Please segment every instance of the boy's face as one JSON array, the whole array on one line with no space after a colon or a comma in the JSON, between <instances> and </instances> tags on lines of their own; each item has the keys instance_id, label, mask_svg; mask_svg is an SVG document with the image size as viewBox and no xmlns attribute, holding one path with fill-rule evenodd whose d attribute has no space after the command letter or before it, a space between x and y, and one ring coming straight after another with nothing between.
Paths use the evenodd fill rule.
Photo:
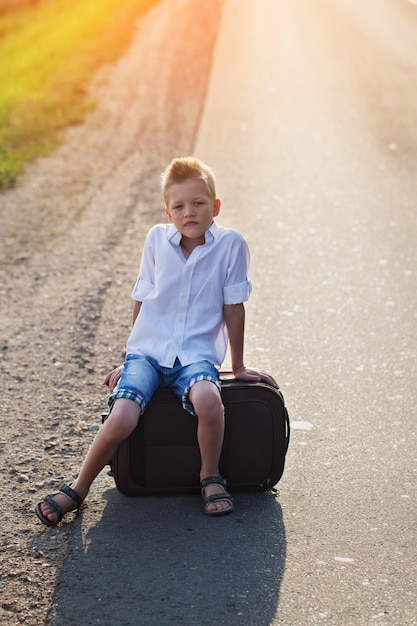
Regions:
<instances>
[{"instance_id":1,"label":"boy's face","mask_svg":"<svg viewBox=\"0 0 417 626\"><path fill-rule=\"evenodd\" d=\"M220 208L220 200L211 198L208 192L206 185L202 179L188 179L182 182L174 184L169 187L166 193L168 204L165 210L170 222L173 223L184 237L200 244L204 243L205 239L205 233L212 223L214 218L219 214Z\"/></svg>"}]
</instances>

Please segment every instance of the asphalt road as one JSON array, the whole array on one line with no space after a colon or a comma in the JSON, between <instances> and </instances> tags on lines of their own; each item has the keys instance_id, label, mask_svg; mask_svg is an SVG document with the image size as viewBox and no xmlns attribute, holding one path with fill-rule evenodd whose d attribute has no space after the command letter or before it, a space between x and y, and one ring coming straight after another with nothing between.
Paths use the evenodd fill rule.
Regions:
<instances>
[{"instance_id":1,"label":"asphalt road","mask_svg":"<svg viewBox=\"0 0 417 626\"><path fill-rule=\"evenodd\" d=\"M272 371L282 387L293 424L292 439L279 495L237 495L235 513L221 520L202 516L200 498L194 496L129 500L120 495L104 473L97 482L88 514L77 521L72 544L57 589L53 624L152 625L306 625L367 626L371 624L410 626L417 623L416 588L416 372L417 110L417 7L405 0L227 0L215 51L208 91L194 151L217 171L222 208L221 223L238 228L246 235L252 252L251 278L255 287L247 310L246 363Z\"/></svg>"}]
</instances>

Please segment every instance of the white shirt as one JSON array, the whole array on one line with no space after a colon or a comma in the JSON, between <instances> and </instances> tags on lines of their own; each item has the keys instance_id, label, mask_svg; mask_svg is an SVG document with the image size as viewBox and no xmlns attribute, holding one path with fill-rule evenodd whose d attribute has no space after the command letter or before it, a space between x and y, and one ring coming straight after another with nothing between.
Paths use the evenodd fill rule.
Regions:
<instances>
[{"instance_id":1,"label":"white shirt","mask_svg":"<svg viewBox=\"0 0 417 626\"><path fill-rule=\"evenodd\" d=\"M249 249L243 237L238 231L218 226L214 222L205 234L205 243L195 248L186 260L179 245L182 235L173 224L158 224L149 231L145 241L138 278L132 293L132 299L142 304L127 343L127 354L142 354L153 357L162 367L172 367L177 356L183 366L199 360L207 360L215 365L221 365L225 357L228 339L223 313L223 304L238 304L249 299L251 284L247 277L249 261Z\"/></svg>"}]
</instances>

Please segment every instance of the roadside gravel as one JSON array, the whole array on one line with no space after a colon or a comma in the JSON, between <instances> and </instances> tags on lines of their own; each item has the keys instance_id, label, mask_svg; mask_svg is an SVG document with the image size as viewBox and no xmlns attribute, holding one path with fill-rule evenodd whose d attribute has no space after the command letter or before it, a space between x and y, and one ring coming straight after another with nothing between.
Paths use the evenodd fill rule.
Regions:
<instances>
[{"instance_id":1,"label":"roadside gravel","mask_svg":"<svg viewBox=\"0 0 417 626\"><path fill-rule=\"evenodd\" d=\"M143 239L149 227L163 217L158 175L173 156L192 153L206 91L210 62L224 0L164 0L140 20L133 44L116 64L102 68L91 83L91 99L98 104L83 125L67 130L61 147L54 154L33 164L19 182L19 187L0 196L1 245L0 252L0 361L2 388L0 449L1 461L1 536L0 623L37 625L46 623L59 572L72 535L71 519L53 529L41 526L33 512L35 504L47 493L72 480L100 422L100 416L106 405L106 389L100 384L106 372L122 359L131 318L130 292L137 273Z\"/></svg>"}]
</instances>

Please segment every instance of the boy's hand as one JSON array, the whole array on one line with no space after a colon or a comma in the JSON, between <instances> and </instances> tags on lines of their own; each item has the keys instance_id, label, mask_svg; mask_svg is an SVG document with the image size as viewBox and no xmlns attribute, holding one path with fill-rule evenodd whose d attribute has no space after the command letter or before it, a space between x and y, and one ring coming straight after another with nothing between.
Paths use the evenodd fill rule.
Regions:
<instances>
[{"instance_id":1,"label":"boy's hand","mask_svg":"<svg viewBox=\"0 0 417 626\"><path fill-rule=\"evenodd\" d=\"M112 393L118 382L121 376L122 368L123 370L123 365L121 365L109 372L106 376L103 382L103 384L108 385L110 393Z\"/></svg>"},{"instance_id":2,"label":"boy's hand","mask_svg":"<svg viewBox=\"0 0 417 626\"><path fill-rule=\"evenodd\" d=\"M239 369L233 371L235 378L242 380L260 382L264 382L268 384L277 389L279 389L279 385L271 375L265 372L253 369L249 369L242 365Z\"/></svg>"}]
</instances>

